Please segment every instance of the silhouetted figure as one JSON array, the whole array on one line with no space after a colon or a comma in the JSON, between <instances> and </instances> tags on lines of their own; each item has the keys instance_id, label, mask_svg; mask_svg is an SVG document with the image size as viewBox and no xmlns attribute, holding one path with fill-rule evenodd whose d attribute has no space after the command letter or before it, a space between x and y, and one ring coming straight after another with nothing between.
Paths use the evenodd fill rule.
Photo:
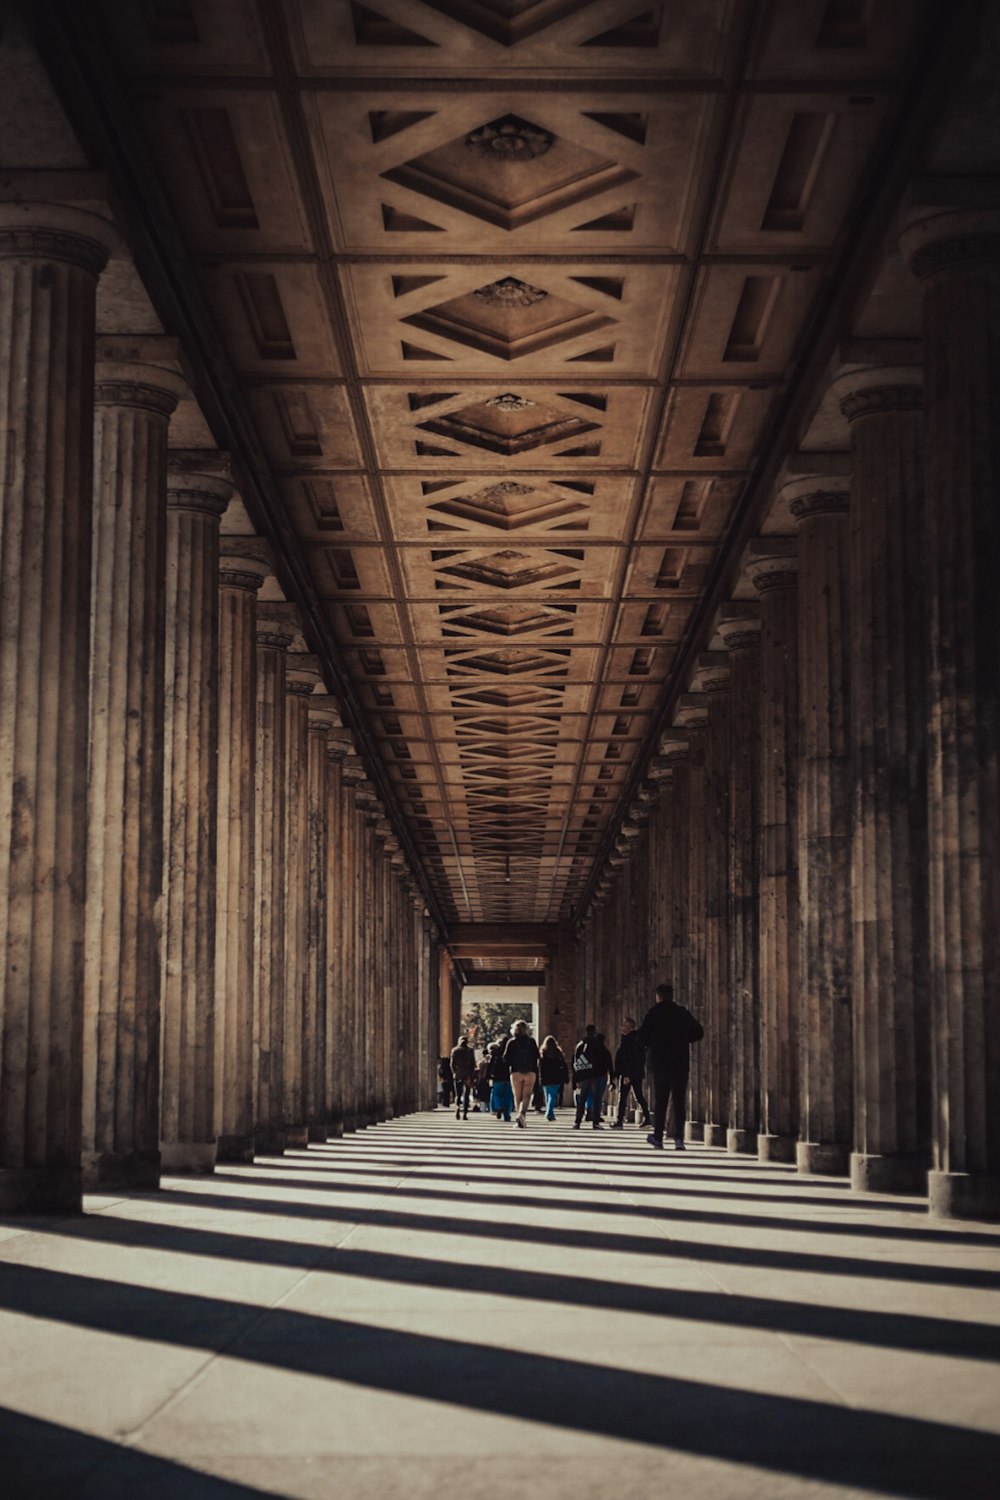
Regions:
<instances>
[{"instance_id":1,"label":"silhouetted figure","mask_svg":"<svg viewBox=\"0 0 1000 1500\"><path fill-rule=\"evenodd\" d=\"M489 1045L490 1061L488 1069L488 1075L491 1081L491 1089L490 1108L497 1118L510 1122L513 1103L513 1096L510 1083L510 1069L504 1058L504 1049L509 1038L505 1035Z\"/></svg>"},{"instance_id":2,"label":"silhouetted figure","mask_svg":"<svg viewBox=\"0 0 1000 1500\"><path fill-rule=\"evenodd\" d=\"M536 1042L530 1035L528 1021L518 1020L514 1027L514 1032L504 1050L504 1059L510 1070L510 1082L516 1114L515 1124L520 1128L527 1127L526 1113L530 1104L538 1068L539 1050Z\"/></svg>"},{"instance_id":3,"label":"silhouetted figure","mask_svg":"<svg viewBox=\"0 0 1000 1500\"><path fill-rule=\"evenodd\" d=\"M583 1038L578 1042L573 1054L573 1080L577 1090L577 1102L574 1128L579 1129L588 1106L593 1129L602 1129L601 1112L604 1095L614 1063L604 1041L604 1036L589 1024Z\"/></svg>"},{"instance_id":4,"label":"silhouetted figure","mask_svg":"<svg viewBox=\"0 0 1000 1500\"><path fill-rule=\"evenodd\" d=\"M539 1058L539 1075L546 1102L545 1118L550 1121L556 1120L555 1108L561 1089L569 1080L569 1070L564 1053L554 1036L549 1035L543 1040Z\"/></svg>"},{"instance_id":5,"label":"silhouetted figure","mask_svg":"<svg viewBox=\"0 0 1000 1500\"><path fill-rule=\"evenodd\" d=\"M457 1044L452 1050L450 1060L455 1087L456 1118L468 1118L472 1085L476 1070L475 1050L469 1045L467 1036L462 1036Z\"/></svg>"},{"instance_id":6,"label":"silhouetted figure","mask_svg":"<svg viewBox=\"0 0 1000 1500\"><path fill-rule=\"evenodd\" d=\"M688 1010L674 1001L672 985L662 983L656 987L657 1003L647 1013L637 1034L639 1042L647 1048L651 1064L655 1093L655 1103L653 1129L647 1137L648 1144L662 1150L669 1099L673 1099L674 1108L675 1148L683 1151L690 1044L703 1039L704 1029Z\"/></svg>"},{"instance_id":7,"label":"silhouetted figure","mask_svg":"<svg viewBox=\"0 0 1000 1500\"><path fill-rule=\"evenodd\" d=\"M642 1113L642 1127L647 1129L650 1123L649 1112L643 1090L646 1056L645 1049L639 1041L635 1018L626 1017L623 1024L620 1043L614 1059L614 1074L618 1081L619 1091L617 1118L611 1128L623 1129L630 1089Z\"/></svg>"},{"instance_id":8,"label":"silhouetted figure","mask_svg":"<svg viewBox=\"0 0 1000 1500\"><path fill-rule=\"evenodd\" d=\"M446 1108L450 1107L453 1094L453 1076L449 1057L444 1056L439 1059L438 1070L438 1076L440 1083L442 1105Z\"/></svg>"}]
</instances>

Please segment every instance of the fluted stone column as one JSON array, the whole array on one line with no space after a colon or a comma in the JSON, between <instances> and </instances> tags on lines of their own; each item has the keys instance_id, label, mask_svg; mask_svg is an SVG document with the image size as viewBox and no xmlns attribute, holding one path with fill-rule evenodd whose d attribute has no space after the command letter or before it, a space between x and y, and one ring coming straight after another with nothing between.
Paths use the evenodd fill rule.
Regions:
<instances>
[{"instance_id":1,"label":"fluted stone column","mask_svg":"<svg viewBox=\"0 0 1000 1500\"><path fill-rule=\"evenodd\" d=\"M219 522L233 492L230 482L219 474L197 469L197 454L170 454L168 481L165 680L164 841L165 867L163 905L160 1158L167 1172L211 1172L216 1158L214 1091L215 889L217 847L218 755Z\"/></svg>"},{"instance_id":2,"label":"fluted stone column","mask_svg":"<svg viewBox=\"0 0 1000 1500\"><path fill-rule=\"evenodd\" d=\"M280 1154L285 1149L283 1088L284 1072L285 916L286 654L297 632L292 612L287 604L257 603L257 673L255 799L255 909L256 949L254 987L254 1145L257 1154Z\"/></svg>"},{"instance_id":3,"label":"fluted stone column","mask_svg":"<svg viewBox=\"0 0 1000 1500\"><path fill-rule=\"evenodd\" d=\"M327 749L328 870L327 887L327 988L328 996L325 1059L325 1093L330 1134L339 1137L345 1133L348 1095L345 1079L345 1060L347 1048L346 997L348 964L347 951L347 926L349 910L349 883L347 872L349 837L347 826L346 790L342 777L344 760L350 749L350 732L335 724L328 730Z\"/></svg>"},{"instance_id":4,"label":"fluted stone column","mask_svg":"<svg viewBox=\"0 0 1000 1500\"><path fill-rule=\"evenodd\" d=\"M761 838L759 856L759 955L761 1128L757 1145L761 1160L794 1161L799 1117L799 1021L798 916L795 839L798 742L797 594L796 547L794 539L764 538L751 545L745 568L760 597L761 626L760 723L760 772Z\"/></svg>"},{"instance_id":5,"label":"fluted stone column","mask_svg":"<svg viewBox=\"0 0 1000 1500\"><path fill-rule=\"evenodd\" d=\"M81 1119L93 429L94 320L96 284L115 239L112 225L94 215L59 205L0 203L0 355L5 373L0 416L0 993L0 1211L74 1211L81 1202Z\"/></svg>"},{"instance_id":6,"label":"fluted stone column","mask_svg":"<svg viewBox=\"0 0 1000 1500\"><path fill-rule=\"evenodd\" d=\"M730 817L729 767L731 750L731 673L727 652L709 651L698 656L693 686L706 695L709 710L706 743L706 795L703 837L705 845L705 1039L701 1045L705 1070L705 1144L726 1147L730 1099L730 1032L728 853Z\"/></svg>"},{"instance_id":7,"label":"fluted stone column","mask_svg":"<svg viewBox=\"0 0 1000 1500\"><path fill-rule=\"evenodd\" d=\"M304 1148L309 1142L306 1112L306 1018L309 1002L307 991L310 968L308 947L309 811L308 763L308 698L321 679L316 657L295 651L286 657L285 737L286 741L285 790L285 942L284 1033L284 1074L283 1097L285 1142L287 1147Z\"/></svg>"},{"instance_id":8,"label":"fluted stone column","mask_svg":"<svg viewBox=\"0 0 1000 1500\"><path fill-rule=\"evenodd\" d=\"M961 212L938 209L917 213L902 243L925 287L927 612L929 620L929 907L933 1101L933 1169L928 1178L931 1212L957 1217L1000 1214L1000 788L1000 520L997 434L1000 382L1000 211Z\"/></svg>"},{"instance_id":9,"label":"fluted stone column","mask_svg":"<svg viewBox=\"0 0 1000 1500\"><path fill-rule=\"evenodd\" d=\"M930 1162L930 1042L927 964L926 601L924 582L922 381L919 369L904 366L855 369L838 377L834 387L850 426L852 456L850 598L852 659L851 678L852 882L855 1108L851 1185L866 1190L922 1192Z\"/></svg>"},{"instance_id":10,"label":"fluted stone column","mask_svg":"<svg viewBox=\"0 0 1000 1500\"><path fill-rule=\"evenodd\" d=\"M254 1153L253 987L255 966L254 833L255 829L256 655L256 594L272 568L269 547L259 538L234 536L220 538L219 728L215 986L215 1092L217 1159L221 1161L250 1161Z\"/></svg>"},{"instance_id":11,"label":"fluted stone column","mask_svg":"<svg viewBox=\"0 0 1000 1500\"><path fill-rule=\"evenodd\" d=\"M724 605L716 627L728 654L730 670L729 825L727 877L729 1093L726 1144L731 1153L756 1153L759 1122L759 1005L758 892L760 717L760 616L756 605L741 602Z\"/></svg>"},{"instance_id":12,"label":"fluted stone column","mask_svg":"<svg viewBox=\"0 0 1000 1500\"><path fill-rule=\"evenodd\" d=\"M83 1174L85 1190L158 1187L160 1163L159 1139L160 955L156 924L163 885L165 604L168 422L186 386L179 374L165 367L115 358L131 352L124 339L101 340L95 387L94 484L86 928L84 990Z\"/></svg>"},{"instance_id":13,"label":"fluted stone column","mask_svg":"<svg viewBox=\"0 0 1000 1500\"><path fill-rule=\"evenodd\" d=\"M705 837L707 810L707 762L708 700L704 693L688 693L680 696L674 715L673 724L684 732L687 742L687 812L679 817L688 851L686 909L689 924L687 949L686 988L678 997L708 1029L710 1013L706 973L706 885L707 841ZM709 1051L703 1041L691 1049L690 1098L690 1116L686 1128L686 1139L693 1141L704 1141L707 1117L707 1084L709 1069Z\"/></svg>"},{"instance_id":14,"label":"fluted stone column","mask_svg":"<svg viewBox=\"0 0 1000 1500\"><path fill-rule=\"evenodd\" d=\"M798 876L800 1122L797 1161L800 1172L846 1175L853 1136L853 1067L851 949L851 807L849 762L850 662L848 579L849 551L848 515L850 480L846 475L819 475L792 480L783 491L799 529L798 649L799 741L796 853ZM792 1136L794 1119L788 1118L783 1130Z\"/></svg>"},{"instance_id":15,"label":"fluted stone column","mask_svg":"<svg viewBox=\"0 0 1000 1500\"><path fill-rule=\"evenodd\" d=\"M305 1114L310 1141L325 1141L331 1133L332 1114L327 1088L328 1033L331 1021L332 988L330 984L329 942L332 864L331 860L330 783L333 770L329 756L330 731L340 724L335 700L322 693L305 699L308 713L307 766L308 846L306 934L307 956L305 1027Z\"/></svg>"},{"instance_id":16,"label":"fluted stone column","mask_svg":"<svg viewBox=\"0 0 1000 1500\"><path fill-rule=\"evenodd\" d=\"M363 936L367 918L365 914L361 841L364 830L362 818L355 801L355 793L364 781L364 770L354 752L349 750L341 770L344 853L341 867L343 883L342 930L344 941L343 988L341 1005L344 1045L341 1061L344 1095L344 1128L349 1134L368 1124L364 1108L362 1071L365 1065L363 1026L367 1024L362 1001Z\"/></svg>"}]
</instances>

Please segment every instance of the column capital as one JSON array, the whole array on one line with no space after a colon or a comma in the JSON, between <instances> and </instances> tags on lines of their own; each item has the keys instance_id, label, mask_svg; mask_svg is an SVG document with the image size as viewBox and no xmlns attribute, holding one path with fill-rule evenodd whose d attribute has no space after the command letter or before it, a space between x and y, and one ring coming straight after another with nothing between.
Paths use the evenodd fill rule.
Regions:
<instances>
[{"instance_id":1,"label":"column capital","mask_svg":"<svg viewBox=\"0 0 1000 1500\"><path fill-rule=\"evenodd\" d=\"M273 572L273 564L269 544L261 537L221 536L220 541L220 586L256 593L266 577Z\"/></svg>"},{"instance_id":2,"label":"column capital","mask_svg":"<svg viewBox=\"0 0 1000 1500\"><path fill-rule=\"evenodd\" d=\"M672 773L674 766L687 758L690 752L690 746L688 738L683 729L676 728L661 735L659 742L659 755L656 759L663 763L664 770Z\"/></svg>"},{"instance_id":3,"label":"column capital","mask_svg":"<svg viewBox=\"0 0 1000 1500\"><path fill-rule=\"evenodd\" d=\"M714 695L728 690L731 680L731 671L727 653L716 651L704 651L697 656L691 683L692 690L708 695Z\"/></svg>"},{"instance_id":4,"label":"column capital","mask_svg":"<svg viewBox=\"0 0 1000 1500\"><path fill-rule=\"evenodd\" d=\"M311 696L315 689L323 680L318 658L311 653L293 652L287 657L286 674L286 688L289 693L298 696Z\"/></svg>"},{"instance_id":5,"label":"column capital","mask_svg":"<svg viewBox=\"0 0 1000 1500\"><path fill-rule=\"evenodd\" d=\"M975 262L1000 260L1000 207L982 208L935 206L926 206L912 208L900 238L900 249L909 260L914 273L921 279L928 279L957 265Z\"/></svg>"},{"instance_id":6,"label":"column capital","mask_svg":"<svg viewBox=\"0 0 1000 1500\"><path fill-rule=\"evenodd\" d=\"M175 411L178 403L188 392L188 385L181 374L162 365L100 358L100 351L95 367L95 405L111 405L135 407L168 417Z\"/></svg>"},{"instance_id":7,"label":"column capital","mask_svg":"<svg viewBox=\"0 0 1000 1500\"><path fill-rule=\"evenodd\" d=\"M65 262L98 277L121 242L120 235L111 221L98 214L73 205L20 199L0 202L0 259L34 259Z\"/></svg>"},{"instance_id":8,"label":"column capital","mask_svg":"<svg viewBox=\"0 0 1000 1500\"><path fill-rule=\"evenodd\" d=\"M923 408L923 372L920 366L905 364L876 364L846 369L835 378L830 388L849 422L868 415Z\"/></svg>"},{"instance_id":9,"label":"column capital","mask_svg":"<svg viewBox=\"0 0 1000 1500\"><path fill-rule=\"evenodd\" d=\"M799 523L814 516L844 513L849 509L851 478L849 472L842 475L820 474L798 477L787 481L781 488L780 494L791 515Z\"/></svg>"},{"instance_id":10,"label":"column capital","mask_svg":"<svg viewBox=\"0 0 1000 1500\"><path fill-rule=\"evenodd\" d=\"M293 642L298 632L298 616L294 605L278 601L263 601L256 604L256 636L258 645L287 651Z\"/></svg>"},{"instance_id":11,"label":"column capital","mask_svg":"<svg viewBox=\"0 0 1000 1500\"><path fill-rule=\"evenodd\" d=\"M230 476L228 455L212 450L172 450L168 452L167 475L168 508L203 513L220 519L232 498L234 487Z\"/></svg>"},{"instance_id":12,"label":"column capital","mask_svg":"<svg viewBox=\"0 0 1000 1500\"><path fill-rule=\"evenodd\" d=\"M761 631L761 618L756 602L732 601L721 606L716 623L716 632L721 638L727 651L731 653L741 651L750 650L760 645Z\"/></svg>"},{"instance_id":13,"label":"column capital","mask_svg":"<svg viewBox=\"0 0 1000 1500\"><path fill-rule=\"evenodd\" d=\"M760 595L781 588L793 587L797 581L798 570L797 543L795 538L775 537L761 537L751 543L745 562L745 571Z\"/></svg>"},{"instance_id":14,"label":"column capital","mask_svg":"<svg viewBox=\"0 0 1000 1500\"><path fill-rule=\"evenodd\" d=\"M310 730L321 731L328 735L331 730L342 728L339 703L333 695L323 692L310 695L308 706ZM346 753L346 745L343 752Z\"/></svg>"},{"instance_id":15,"label":"column capital","mask_svg":"<svg viewBox=\"0 0 1000 1500\"><path fill-rule=\"evenodd\" d=\"M338 762L345 762L347 757L353 752L353 741L349 730L341 725L333 725L329 731L327 742L327 754L329 759Z\"/></svg>"},{"instance_id":16,"label":"column capital","mask_svg":"<svg viewBox=\"0 0 1000 1500\"><path fill-rule=\"evenodd\" d=\"M675 707L673 721L674 725L687 730L696 730L706 727L708 720L708 695L702 692L690 692L679 696Z\"/></svg>"}]
</instances>

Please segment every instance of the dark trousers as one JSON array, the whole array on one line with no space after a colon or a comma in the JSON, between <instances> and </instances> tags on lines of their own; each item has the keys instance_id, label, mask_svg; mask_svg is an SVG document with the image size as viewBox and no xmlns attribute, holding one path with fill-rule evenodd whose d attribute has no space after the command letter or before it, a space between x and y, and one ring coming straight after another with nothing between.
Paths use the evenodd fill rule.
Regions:
<instances>
[{"instance_id":1,"label":"dark trousers","mask_svg":"<svg viewBox=\"0 0 1000 1500\"><path fill-rule=\"evenodd\" d=\"M619 1082L618 1123L623 1123L627 1107L630 1089L634 1094L636 1102L641 1110L644 1121L648 1119L650 1112L643 1092L642 1079L621 1078Z\"/></svg>"},{"instance_id":2,"label":"dark trousers","mask_svg":"<svg viewBox=\"0 0 1000 1500\"><path fill-rule=\"evenodd\" d=\"M688 1082L688 1067L665 1066L657 1067L654 1063L653 1072L655 1103L653 1133L659 1141L663 1139L669 1103L672 1098L674 1109L674 1140L683 1139L686 1120L686 1098Z\"/></svg>"},{"instance_id":3,"label":"dark trousers","mask_svg":"<svg viewBox=\"0 0 1000 1500\"><path fill-rule=\"evenodd\" d=\"M462 1109L467 1116L470 1105L472 1084L470 1079L456 1078L455 1083L455 1100L457 1112Z\"/></svg>"},{"instance_id":4,"label":"dark trousers","mask_svg":"<svg viewBox=\"0 0 1000 1500\"><path fill-rule=\"evenodd\" d=\"M594 1128L600 1126L602 1102L607 1083L607 1075L600 1075L594 1078L580 1081L578 1085L578 1099L576 1111L576 1125L579 1126L583 1120L585 1111L589 1110Z\"/></svg>"}]
</instances>

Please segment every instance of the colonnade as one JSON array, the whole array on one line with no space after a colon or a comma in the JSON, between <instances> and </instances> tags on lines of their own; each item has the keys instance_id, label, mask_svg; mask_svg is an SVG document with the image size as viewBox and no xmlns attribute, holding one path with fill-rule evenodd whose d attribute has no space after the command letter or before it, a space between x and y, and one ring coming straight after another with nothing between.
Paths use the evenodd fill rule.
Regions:
<instances>
[{"instance_id":1,"label":"colonnade","mask_svg":"<svg viewBox=\"0 0 1000 1500\"><path fill-rule=\"evenodd\" d=\"M1000 646L997 416L1000 403L1000 213L936 208L912 212L901 239L924 301L923 340L848 340L832 373L831 394L848 422L848 451L790 454L771 515L786 518L748 546L729 603L721 606L601 878L579 942L580 1006L612 1030L623 1011L645 1010L655 982L667 979L706 1026L706 1040L693 1051L689 1135L814 1173L849 1174L856 1189L928 1193L932 1210L951 1217L1000 1212L1000 1034L997 997L1000 992Z\"/></svg>"},{"instance_id":2,"label":"colonnade","mask_svg":"<svg viewBox=\"0 0 1000 1500\"><path fill-rule=\"evenodd\" d=\"M236 490L224 453L170 448L171 417L187 390L176 345L167 338L95 333L97 281L119 240L111 222L77 204L0 203L0 353L5 408L0 426L0 700L0 1210L74 1210L84 1190L156 1186L161 1170L193 1171L341 1133L433 1102L437 1015L433 933L410 871L313 657L303 650L303 623L293 605L257 599L275 564L261 538L221 534Z\"/></svg>"}]
</instances>

